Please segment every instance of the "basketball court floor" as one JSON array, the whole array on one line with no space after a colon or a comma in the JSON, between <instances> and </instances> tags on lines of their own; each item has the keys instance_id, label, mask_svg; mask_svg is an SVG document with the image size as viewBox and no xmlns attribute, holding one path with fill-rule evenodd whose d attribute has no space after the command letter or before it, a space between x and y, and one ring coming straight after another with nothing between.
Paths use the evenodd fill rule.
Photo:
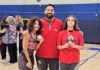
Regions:
<instances>
[{"instance_id":1,"label":"basketball court floor","mask_svg":"<svg viewBox=\"0 0 100 70\"><path fill-rule=\"evenodd\" d=\"M100 70L100 44L85 44L85 49L80 51L81 53L81 59L80 64L76 67L79 67L79 70ZM18 63L12 64L6 63L2 63L1 60L1 55L0 58L0 70L18 70ZM35 61L35 66L33 70L37 70L36 62ZM7 60L9 60L9 57L7 53Z\"/></svg>"}]
</instances>

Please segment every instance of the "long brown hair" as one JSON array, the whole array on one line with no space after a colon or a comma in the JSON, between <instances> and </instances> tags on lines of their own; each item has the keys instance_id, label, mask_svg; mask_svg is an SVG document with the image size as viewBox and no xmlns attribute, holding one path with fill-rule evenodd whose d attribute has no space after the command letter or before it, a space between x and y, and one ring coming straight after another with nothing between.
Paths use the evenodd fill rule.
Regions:
<instances>
[{"instance_id":1,"label":"long brown hair","mask_svg":"<svg viewBox=\"0 0 100 70\"><path fill-rule=\"evenodd\" d=\"M42 28L42 23L39 18L35 17L33 17L29 19L27 26L29 32L31 33L33 29L33 27L36 21L40 22L39 23L40 28L39 29L36 33L38 36L41 32Z\"/></svg>"},{"instance_id":2,"label":"long brown hair","mask_svg":"<svg viewBox=\"0 0 100 70\"><path fill-rule=\"evenodd\" d=\"M68 27L67 22L69 17L73 17L75 22L74 29L74 30L79 31L80 31L80 29L77 24L77 20L75 16L72 15L68 16L65 20L64 25L65 23L64 28L65 31Z\"/></svg>"}]
</instances>

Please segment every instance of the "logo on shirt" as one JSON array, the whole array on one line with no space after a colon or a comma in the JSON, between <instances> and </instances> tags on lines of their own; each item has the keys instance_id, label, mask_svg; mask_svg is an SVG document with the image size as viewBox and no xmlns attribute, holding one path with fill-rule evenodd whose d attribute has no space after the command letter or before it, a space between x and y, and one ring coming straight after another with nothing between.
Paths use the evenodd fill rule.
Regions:
<instances>
[{"instance_id":1,"label":"logo on shirt","mask_svg":"<svg viewBox=\"0 0 100 70\"><path fill-rule=\"evenodd\" d=\"M70 44L74 42L76 42L76 41L72 35L68 36L67 40L65 40L65 42Z\"/></svg>"}]
</instances>

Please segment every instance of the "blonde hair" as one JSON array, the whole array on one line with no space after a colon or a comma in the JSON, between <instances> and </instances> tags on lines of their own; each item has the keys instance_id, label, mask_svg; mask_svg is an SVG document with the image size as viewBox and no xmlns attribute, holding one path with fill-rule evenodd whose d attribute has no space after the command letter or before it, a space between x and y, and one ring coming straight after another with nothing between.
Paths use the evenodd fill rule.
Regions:
<instances>
[{"instance_id":1,"label":"blonde hair","mask_svg":"<svg viewBox=\"0 0 100 70\"><path fill-rule=\"evenodd\" d=\"M23 26L24 25L23 20L23 18L19 15L17 15L16 18L17 24L18 24Z\"/></svg>"},{"instance_id":2,"label":"blonde hair","mask_svg":"<svg viewBox=\"0 0 100 70\"><path fill-rule=\"evenodd\" d=\"M6 18L6 22L8 22L8 24L12 25L16 25L16 21L14 17L13 16L9 16Z\"/></svg>"}]
</instances>

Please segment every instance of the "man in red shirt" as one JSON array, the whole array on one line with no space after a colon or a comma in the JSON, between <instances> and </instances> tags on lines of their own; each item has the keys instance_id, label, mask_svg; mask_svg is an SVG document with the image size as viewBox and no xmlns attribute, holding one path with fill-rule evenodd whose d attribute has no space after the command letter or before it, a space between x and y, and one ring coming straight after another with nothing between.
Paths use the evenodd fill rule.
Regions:
<instances>
[{"instance_id":1,"label":"man in red shirt","mask_svg":"<svg viewBox=\"0 0 100 70\"><path fill-rule=\"evenodd\" d=\"M46 16L41 19L42 23L42 28L43 26L42 32L43 33L41 33L44 39L44 41L41 45L39 49L37 50L36 54L38 66L39 70L47 70L49 65L49 69L52 70L58 70L59 66L58 60L58 56L57 43L57 38L59 31L61 31L63 26L62 21L57 18L54 17L55 12L55 8L54 5L50 4L48 4L48 6L47 4L44 12L45 15Z\"/></svg>"}]
</instances>

